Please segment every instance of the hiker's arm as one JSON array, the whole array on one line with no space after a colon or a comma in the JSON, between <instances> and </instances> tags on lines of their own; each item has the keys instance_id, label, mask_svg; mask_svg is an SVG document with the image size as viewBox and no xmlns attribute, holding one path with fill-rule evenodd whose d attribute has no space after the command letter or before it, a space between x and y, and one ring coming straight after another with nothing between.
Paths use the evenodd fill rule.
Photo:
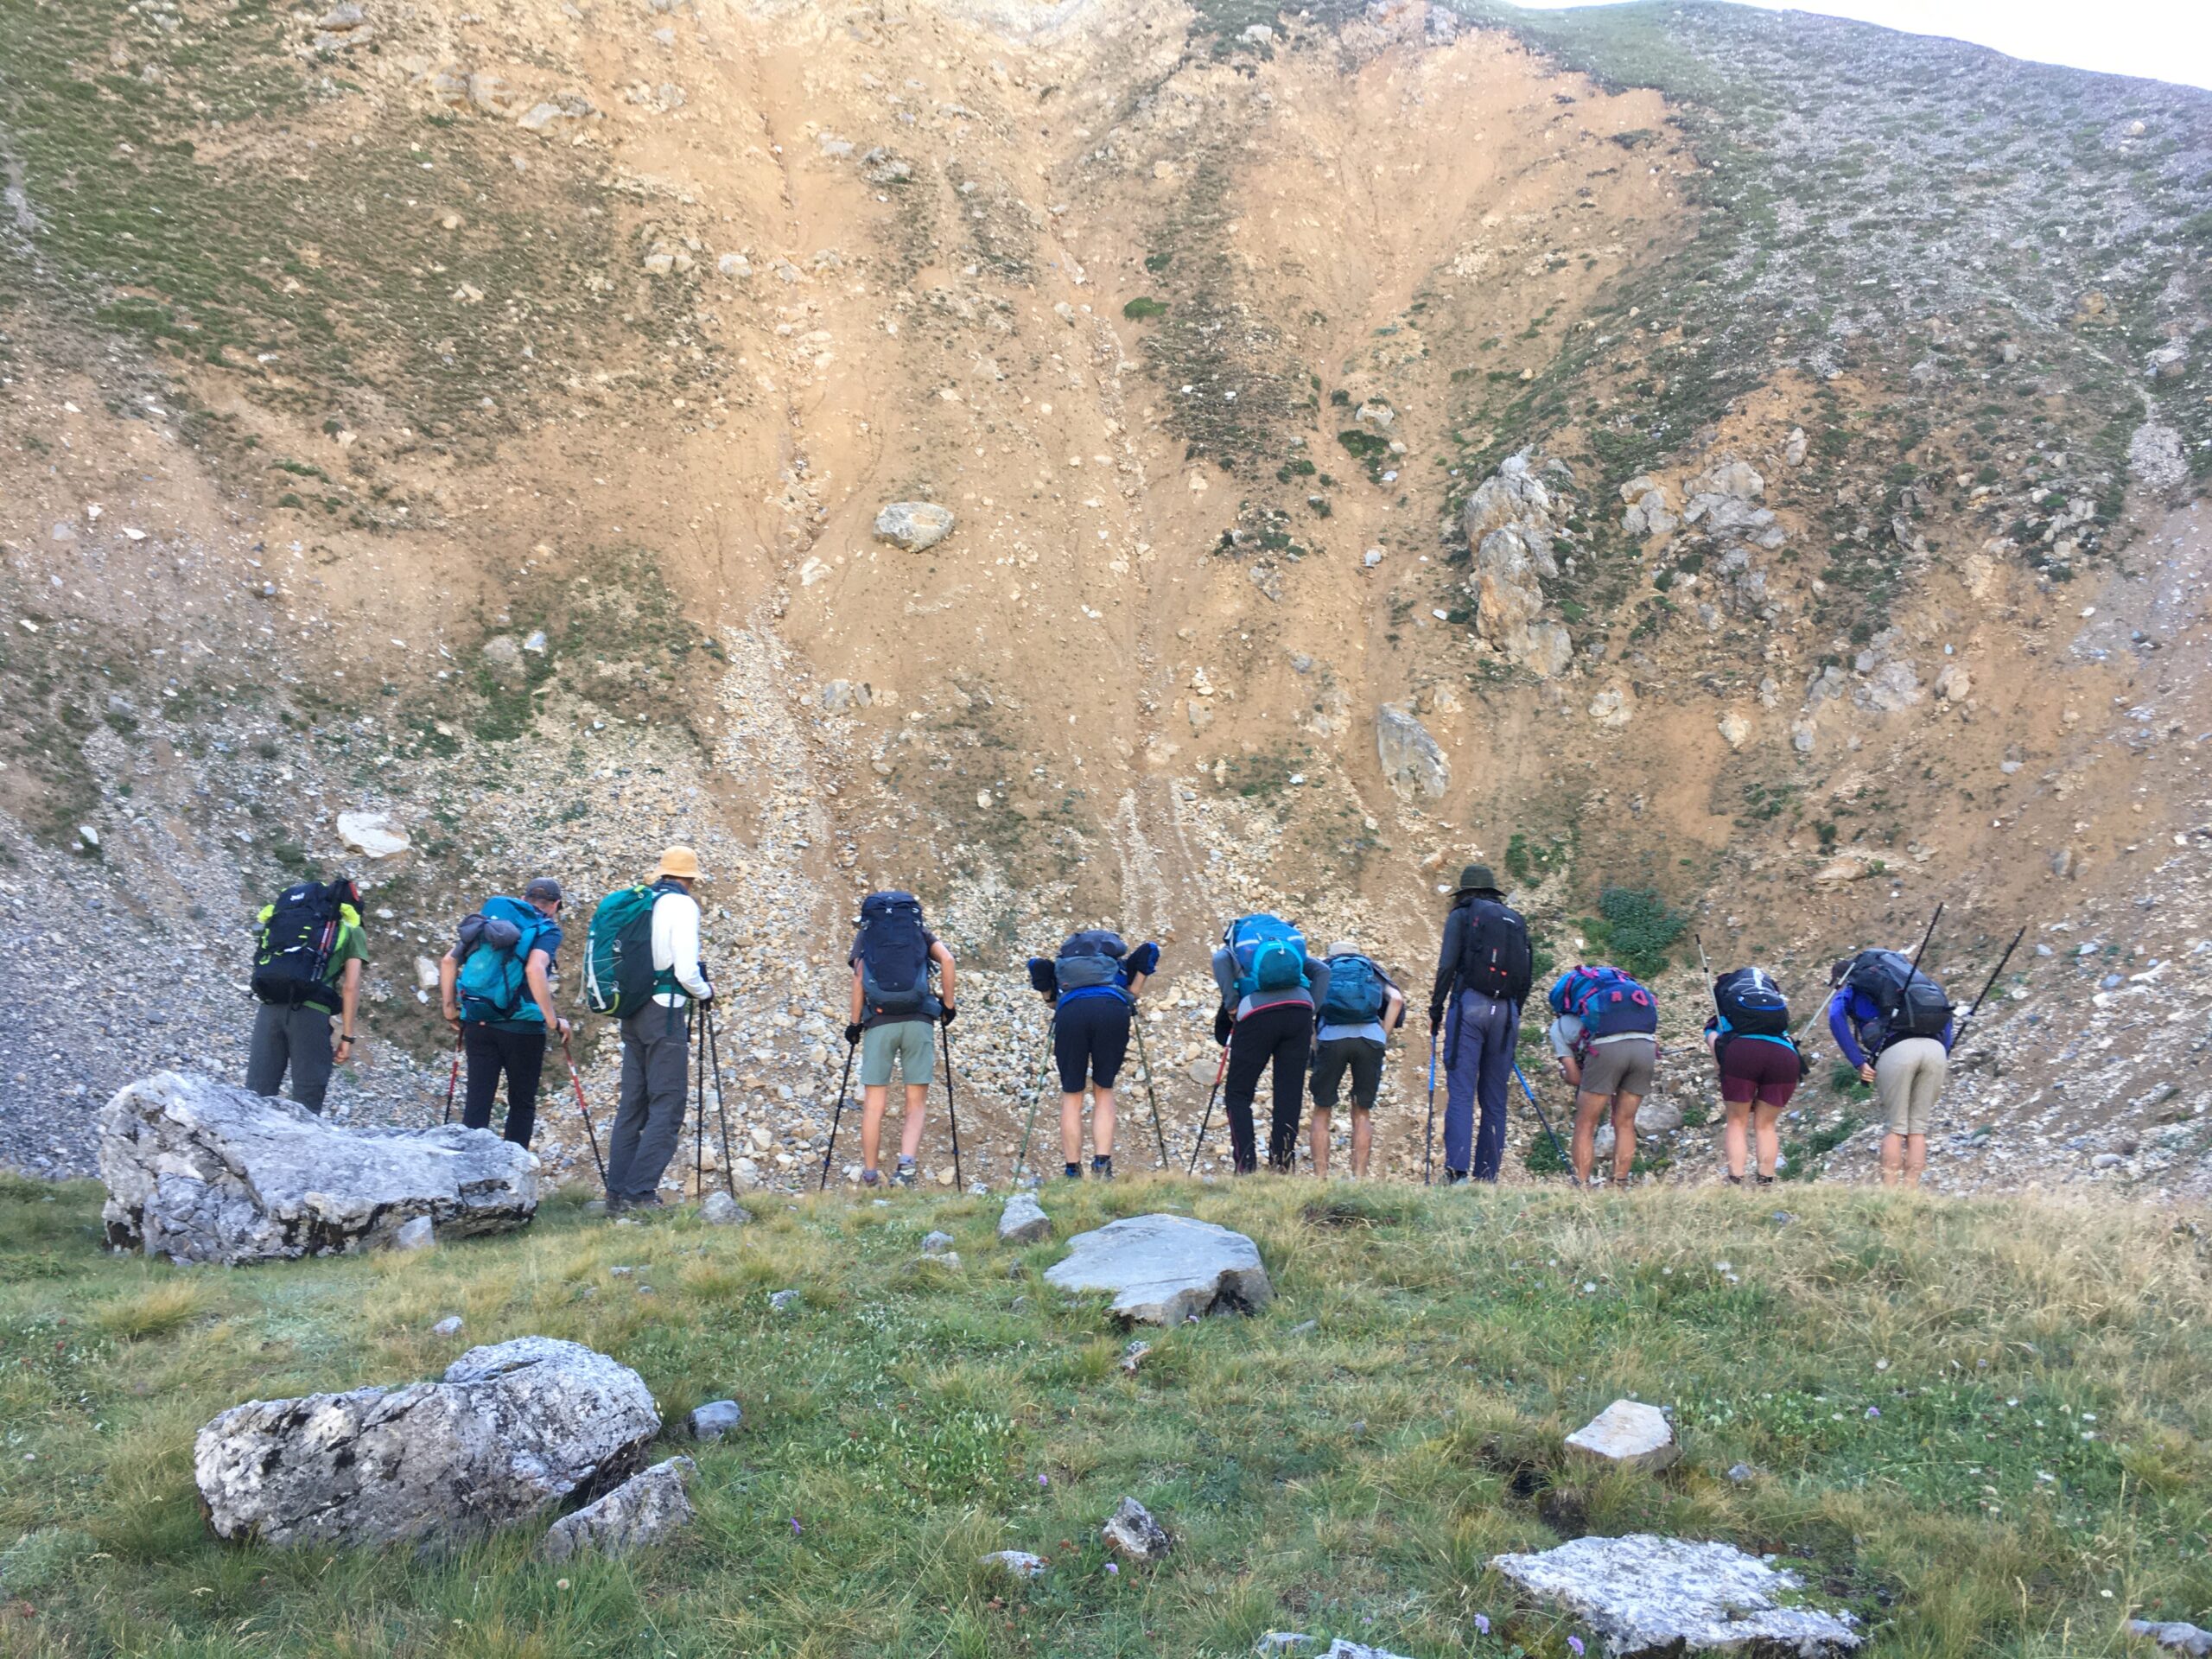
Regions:
<instances>
[{"instance_id":1,"label":"hiker's arm","mask_svg":"<svg viewBox=\"0 0 2212 1659\"><path fill-rule=\"evenodd\" d=\"M532 949L525 964L525 979L549 1033L566 1038L569 1028L567 1022L556 1014L550 982L550 954L542 949Z\"/></svg>"},{"instance_id":2,"label":"hiker's arm","mask_svg":"<svg viewBox=\"0 0 2212 1659\"><path fill-rule=\"evenodd\" d=\"M439 985L443 1016L449 1024L458 1027L461 1022L457 997L457 982L458 963L452 950L448 950L442 957L439 966Z\"/></svg>"},{"instance_id":3,"label":"hiker's arm","mask_svg":"<svg viewBox=\"0 0 2212 1659\"><path fill-rule=\"evenodd\" d=\"M363 971L363 958L355 957L346 962L341 975L340 988L340 1033L334 1052L340 1062L349 1058L355 1043L354 1033L359 987Z\"/></svg>"},{"instance_id":4,"label":"hiker's arm","mask_svg":"<svg viewBox=\"0 0 2212 1659\"><path fill-rule=\"evenodd\" d=\"M1382 1023L1386 1033L1400 1028L1402 1025L1407 1002L1403 994L1394 985L1387 985L1386 989L1386 1003Z\"/></svg>"},{"instance_id":5,"label":"hiker's arm","mask_svg":"<svg viewBox=\"0 0 2212 1659\"><path fill-rule=\"evenodd\" d=\"M1313 1004L1317 1013L1320 1006L1326 999L1330 984L1331 972L1326 960L1308 956L1305 963Z\"/></svg>"},{"instance_id":6,"label":"hiker's arm","mask_svg":"<svg viewBox=\"0 0 2212 1659\"><path fill-rule=\"evenodd\" d=\"M1461 931L1465 913L1465 909L1454 908L1446 918L1440 943L1438 963L1429 1004L1429 1016L1432 1027L1440 1026L1446 1010L1461 951Z\"/></svg>"},{"instance_id":7,"label":"hiker's arm","mask_svg":"<svg viewBox=\"0 0 2212 1659\"><path fill-rule=\"evenodd\" d=\"M861 1024L864 1019L865 1004L861 967L856 961L853 965L850 1004L849 1024L855 1026Z\"/></svg>"},{"instance_id":8,"label":"hiker's arm","mask_svg":"<svg viewBox=\"0 0 2212 1659\"><path fill-rule=\"evenodd\" d=\"M941 973L941 985L940 1003L946 1008L953 1007L957 1002L955 988L955 963L952 952L939 940L932 944L931 957L938 964Z\"/></svg>"},{"instance_id":9,"label":"hiker's arm","mask_svg":"<svg viewBox=\"0 0 2212 1659\"><path fill-rule=\"evenodd\" d=\"M670 903L671 969L678 984L696 1000L710 1001L714 994L699 962L700 912L696 901L683 895L683 903L671 903L668 898L660 902Z\"/></svg>"},{"instance_id":10,"label":"hiker's arm","mask_svg":"<svg viewBox=\"0 0 2212 1659\"><path fill-rule=\"evenodd\" d=\"M1157 969L1160 950L1156 943L1147 942L1131 953L1128 960L1127 970L1128 974L1128 995L1133 999L1140 994L1143 986Z\"/></svg>"},{"instance_id":11,"label":"hiker's arm","mask_svg":"<svg viewBox=\"0 0 2212 1659\"><path fill-rule=\"evenodd\" d=\"M1849 986L1841 988L1831 997L1828 1011L1828 1024L1831 1033L1843 1058L1854 1070L1864 1071L1870 1062L1859 1043L1851 1016L1852 993Z\"/></svg>"}]
</instances>

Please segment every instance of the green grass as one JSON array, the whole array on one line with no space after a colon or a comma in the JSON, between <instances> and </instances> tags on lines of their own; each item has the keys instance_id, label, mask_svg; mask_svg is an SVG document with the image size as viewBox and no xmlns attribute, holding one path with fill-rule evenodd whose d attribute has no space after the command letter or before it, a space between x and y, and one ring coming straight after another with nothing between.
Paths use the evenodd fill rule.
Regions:
<instances>
[{"instance_id":1,"label":"green grass","mask_svg":"<svg viewBox=\"0 0 2212 1659\"><path fill-rule=\"evenodd\" d=\"M1063 1230L1172 1204L1251 1233L1278 1290L1262 1314L1150 1334L1155 1350L1133 1377L1116 1365L1123 1342L1096 1304L1066 1304L1038 1278L1059 1247L999 1248L994 1202L900 1197L887 1206L754 1201L756 1225L721 1232L677 1217L616 1230L553 1203L525 1235L416 1255L187 1271L99 1253L96 1189L0 1185L0 1542L19 1604L0 1626L7 1651L39 1654L1236 1655L1267 1627L1344 1634L1413 1655L1562 1655L1580 1626L1516 1600L1486 1564L1497 1551L1641 1528L1732 1541L1797 1564L1815 1593L1869 1619L1878 1656L2112 1653L2126 1613L2189 1616L2212 1597L2207 1543L2212 1344L2202 1247L2163 1215L1792 1188L1788 1217L1733 1192L1592 1198L1551 1188L1448 1193L1261 1179L1231 1187L1141 1181L1045 1194ZM238 1401L434 1376L462 1346L534 1332L588 1342L639 1370L671 1421L703 1400L734 1394L747 1413L740 1434L696 1453L699 1522L674 1546L620 1563L537 1564L537 1522L450 1553L260 1549L212 1542L198 1515L189 1452L198 1426ZM1592 1476L1564 1460L1560 1437L1616 1396L1671 1404L1688 1455L1662 1477ZM1125 1492L1151 1506L1179 1541L1160 1568L1108 1573L1097 1524ZM995 1579L975 1558L1002 1546L1034 1549L1053 1564L1033 1586ZM955 1233L965 1269L917 1265L918 1236L933 1225ZM801 1287L798 1317L772 1315L768 1292ZM465 1340L429 1335L445 1313L467 1319Z\"/></svg>"}]
</instances>

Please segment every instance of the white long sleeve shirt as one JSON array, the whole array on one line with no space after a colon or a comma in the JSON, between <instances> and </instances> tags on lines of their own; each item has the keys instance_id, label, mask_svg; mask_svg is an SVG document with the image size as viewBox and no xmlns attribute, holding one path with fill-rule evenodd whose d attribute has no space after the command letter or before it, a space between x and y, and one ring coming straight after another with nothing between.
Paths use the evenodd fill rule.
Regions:
<instances>
[{"instance_id":1,"label":"white long sleeve shirt","mask_svg":"<svg viewBox=\"0 0 2212 1659\"><path fill-rule=\"evenodd\" d=\"M701 915L697 902L687 893L671 892L662 894L654 902L652 927L652 957L656 972L672 971L678 984L695 999L711 996L712 991L702 971L699 958ZM664 991L656 994L654 1001L667 1007L679 1007L687 999L677 992Z\"/></svg>"}]
</instances>

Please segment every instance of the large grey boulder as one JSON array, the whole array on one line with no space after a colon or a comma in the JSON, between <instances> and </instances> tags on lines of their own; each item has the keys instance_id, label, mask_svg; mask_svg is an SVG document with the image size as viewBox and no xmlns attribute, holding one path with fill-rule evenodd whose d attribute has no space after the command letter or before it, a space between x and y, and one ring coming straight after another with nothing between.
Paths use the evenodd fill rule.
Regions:
<instances>
[{"instance_id":1,"label":"large grey boulder","mask_svg":"<svg viewBox=\"0 0 2212 1659\"><path fill-rule=\"evenodd\" d=\"M1218 1313L1254 1311L1271 1300L1272 1289L1256 1247L1248 1236L1212 1224L1169 1213L1122 1218L1071 1239L1069 1255L1046 1272L1046 1281L1069 1293L1113 1293L1112 1314L1124 1322L1177 1325L1187 1319Z\"/></svg>"},{"instance_id":2,"label":"large grey boulder","mask_svg":"<svg viewBox=\"0 0 2212 1659\"><path fill-rule=\"evenodd\" d=\"M1538 1554L1500 1554L1491 1563L1503 1576L1543 1599L1560 1605L1591 1626L1615 1656L1708 1651L1797 1654L1809 1659L1849 1653L1863 1641L1849 1614L1828 1611L1796 1601L1800 1580L1726 1543L1633 1535L1618 1537L1584 1537Z\"/></svg>"},{"instance_id":3,"label":"large grey boulder","mask_svg":"<svg viewBox=\"0 0 2212 1659\"><path fill-rule=\"evenodd\" d=\"M880 511L874 525L875 535L911 551L922 551L943 541L953 530L955 520L953 512L939 505L927 502L906 501L889 503Z\"/></svg>"},{"instance_id":4,"label":"large grey boulder","mask_svg":"<svg viewBox=\"0 0 2212 1659\"><path fill-rule=\"evenodd\" d=\"M1376 717L1376 752L1387 782L1402 798L1411 798L1416 794L1432 799L1442 797L1449 788L1449 765L1438 742L1412 711L1402 705L1385 703L1379 705Z\"/></svg>"},{"instance_id":5,"label":"large grey boulder","mask_svg":"<svg viewBox=\"0 0 2212 1659\"><path fill-rule=\"evenodd\" d=\"M661 1423L648 1388L634 1370L576 1343L531 1336L467 1351L436 1382L245 1403L223 1413L200 1429L194 1443L194 1476L213 1532L226 1540L255 1539L271 1545L369 1544L436 1535L466 1536L529 1518L574 1493L600 1491L634 1471Z\"/></svg>"},{"instance_id":6,"label":"large grey boulder","mask_svg":"<svg viewBox=\"0 0 2212 1659\"><path fill-rule=\"evenodd\" d=\"M562 1561L583 1552L613 1557L660 1541L694 1519L696 1513L688 1497L687 1484L696 1466L689 1457L677 1456L658 1464L625 1482L594 1502L555 1522L541 1543L540 1553L547 1560Z\"/></svg>"},{"instance_id":7,"label":"large grey boulder","mask_svg":"<svg viewBox=\"0 0 2212 1659\"><path fill-rule=\"evenodd\" d=\"M343 1252L397 1243L407 1223L427 1217L442 1240L513 1229L529 1222L537 1202L537 1160L529 1151L486 1130L446 1126L417 1130L340 1128L294 1104L192 1074L165 1072L124 1086L102 1111L99 1122L99 1160L109 1196L102 1213L109 1244L183 1262L238 1263Z\"/></svg>"}]
</instances>

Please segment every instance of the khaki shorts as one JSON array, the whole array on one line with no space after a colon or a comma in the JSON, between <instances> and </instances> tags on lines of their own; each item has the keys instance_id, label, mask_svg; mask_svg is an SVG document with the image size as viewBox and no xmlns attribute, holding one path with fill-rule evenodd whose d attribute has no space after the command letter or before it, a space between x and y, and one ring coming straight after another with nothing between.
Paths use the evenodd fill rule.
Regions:
<instances>
[{"instance_id":1,"label":"khaki shorts","mask_svg":"<svg viewBox=\"0 0 2212 1659\"><path fill-rule=\"evenodd\" d=\"M1625 1094L1641 1096L1649 1092L1656 1068L1656 1047L1655 1040L1645 1036L1592 1044L1582 1065L1579 1092L1605 1096Z\"/></svg>"},{"instance_id":2,"label":"khaki shorts","mask_svg":"<svg viewBox=\"0 0 2212 1659\"><path fill-rule=\"evenodd\" d=\"M933 1080L936 1026L931 1021L908 1020L873 1027L862 1033L861 1065L862 1087L888 1086L895 1061L906 1086L928 1086Z\"/></svg>"},{"instance_id":3,"label":"khaki shorts","mask_svg":"<svg viewBox=\"0 0 2212 1659\"><path fill-rule=\"evenodd\" d=\"M1936 1103L1948 1076L1948 1054L1940 1039L1920 1037L1902 1039L1885 1048L1875 1060L1877 1096L1885 1111L1889 1134L1925 1136Z\"/></svg>"}]
</instances>

